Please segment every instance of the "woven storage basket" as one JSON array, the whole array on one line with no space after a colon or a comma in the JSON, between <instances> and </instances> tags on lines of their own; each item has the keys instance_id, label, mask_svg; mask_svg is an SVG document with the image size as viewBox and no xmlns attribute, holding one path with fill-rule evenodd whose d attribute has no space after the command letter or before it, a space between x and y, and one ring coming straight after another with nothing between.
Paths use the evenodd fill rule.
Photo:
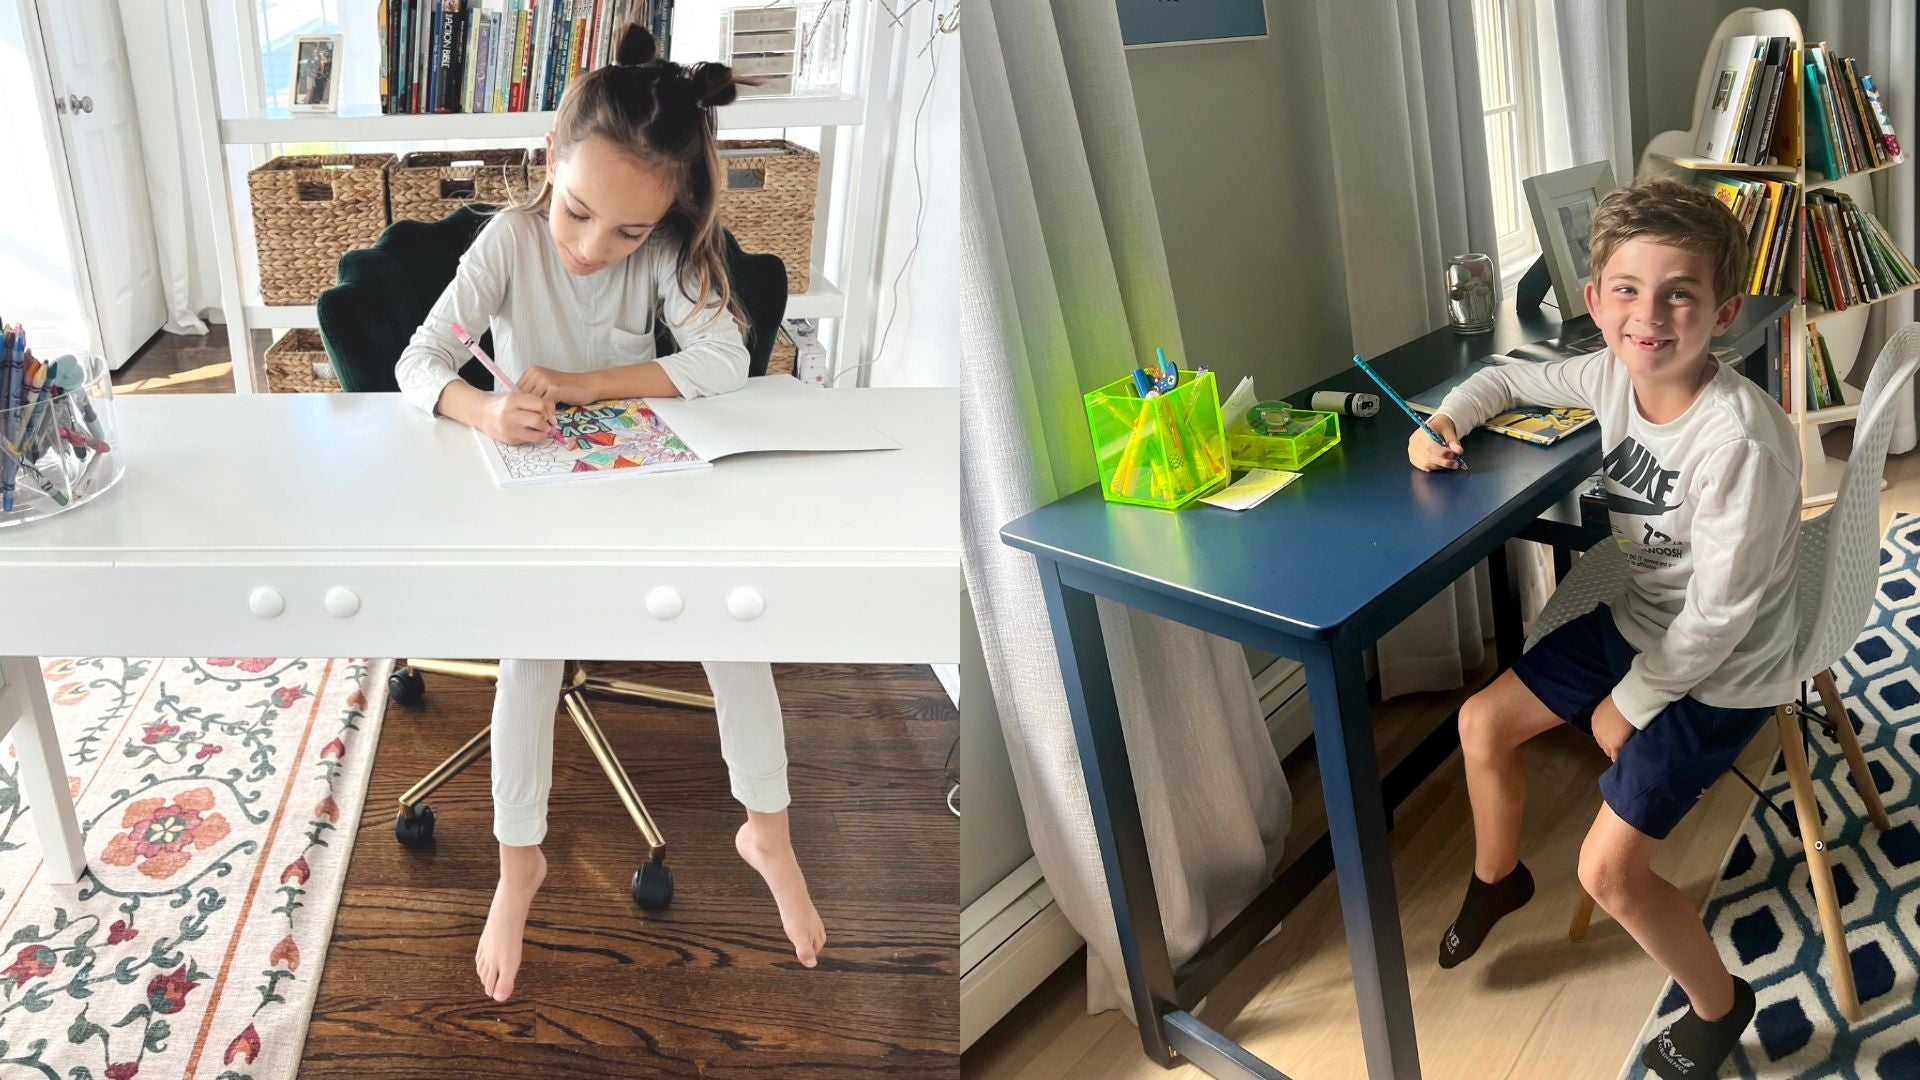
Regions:
<instances>
[{"instance_id":1,"label":"woven storage basket","mask_svg":"<svg viewBox=\"0 0 1920 1080\"><path fill-rule=\"evenodd\" d=\"M375 243L388 223L388 169L395 157L389 154L280 156L249 172L248 180L263 298L267 304L309 304L335 282L337 261L348 251Z\"/></svg>"},{"instance_id":2,"label":"woven storage basket","mask_svg":"<svg viewBox=\"0 0 1920 1080\"><path fill-rule=\"evenodd\" d=\"M476 201L496 206L505 205L524 184L527 151L519 149L483 149L459 151L418 151L405 154L391 169L392 219L437 222L463 205ZM454 164L473 161L480 164Z\"/></svg>"},{"instance_id":3,"label":"woven storage basket","mask_svg":"<svg viewBox=\"0 0 1920 1080\"><path fill-rule=\"evenodd\" d=\"M798 350L783 327L778 333L772 349L766 374L771 375L790 374L794 371Z\"/></svg>"},{"instance_id":4,"label":"woven storage basket","mask_svg":"<svg viewBox=\"0 0 1920 1080\"><path fill-rule=\"evenodd\" d=\"M319 331L311 328L298 328L290 330L265 351L268 391L276 393L320 392L339 392L342 388L332 373L331 363L325 351Z\"/></svg>"},{"instance_id":5,"label":"woven storage basket","mask_svg":"<svg viewBox=\"0 0 1920 1080\"><path fill-rule=\"evenodd\" d=\"M547 152L544 147L528 151L523 194L517 196L516 200L531 198L538 193L547 176Z\"/></svg>"},{"instance_id":6,"label":"woven storage basket","mask_svg":"<svg viewBox=\"0 0 1920 1080\"><path fill-rule=\"evenodd\" d=\"M723 224L731 230L745 251L777 254L786 265L790 293L804 293L810 286L814 215L818 189L819 158L816 152L788 141L722 140L719 144L722 171L721 216Z\"/></svg>"}]
</instances>

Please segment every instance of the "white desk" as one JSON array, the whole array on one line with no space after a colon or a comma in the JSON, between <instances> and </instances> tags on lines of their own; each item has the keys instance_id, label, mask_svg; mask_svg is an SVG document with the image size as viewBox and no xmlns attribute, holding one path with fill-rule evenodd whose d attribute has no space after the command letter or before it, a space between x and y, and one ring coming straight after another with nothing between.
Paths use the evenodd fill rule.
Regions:
<instances>
[{"instance_id":1,"label":"white desk","mask_svg":"<svg viewBox=\"0 0 1920 1080\"><path fill-rule=\"evenodd\" d=\"M826 455L739 455L694 472L506 489L495 487L467 428L427 418L392 394L123 397L115 400L127 473L116 487L79 509L0 533L0 594L9 600L0 627L1 674L19 696L0 705L0 730L19 715L22 775L55 882L74 882L84 865L37 659L49 655L197 656L202 655L507 657L562 659L751 660L785 662L957 663L959 657L958 400L957 390L832 390L839 404L900 441L903 450Z\"/></svg>"}]
</instances>

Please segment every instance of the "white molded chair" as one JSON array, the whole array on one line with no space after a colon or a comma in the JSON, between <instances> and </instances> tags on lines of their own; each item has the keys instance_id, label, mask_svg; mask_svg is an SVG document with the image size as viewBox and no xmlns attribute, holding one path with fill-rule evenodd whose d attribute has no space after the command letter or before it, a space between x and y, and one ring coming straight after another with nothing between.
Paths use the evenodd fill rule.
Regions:
<instances>
[{"instance_id":1,"label":"white molded chair","mask_svg":"<svg viewBox=\"0 0 1920 1080\"><path fill-rule=\"evenodd\" d=\"M1895 415L1895 395L1905 389L1920 363L1920 326L1907 326L1888 342L1875 364L1863 394L1853 447L1835 503L1824 515L1801 523L1795 569L1796 604L1800 623L1794 668L1816 684L1825 710L1825 723L1841 743L1854 784L1875 826L1884 831L1890 824L1829 668L1855 643L1869 616L1878 575L1880 483ZM1860 1009L1798 718L1798 702L1777 706L1776 717L1797 819L1826 942L1836 1000L1848 1020L1859 1020ZM1611 537L1594 546L1580 558L1535 621L1526 643L1528 649L1556 628L1625 593L1630 568ZM1595 903L1584 894L1569 934L1575 942L1583 939Z\"/></svg>"}]
</instances>

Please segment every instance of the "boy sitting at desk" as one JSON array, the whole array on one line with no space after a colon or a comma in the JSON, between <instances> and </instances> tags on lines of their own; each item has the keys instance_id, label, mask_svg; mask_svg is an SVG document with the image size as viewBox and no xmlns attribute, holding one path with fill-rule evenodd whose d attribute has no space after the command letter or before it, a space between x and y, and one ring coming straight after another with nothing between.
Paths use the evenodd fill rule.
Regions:
<instances>
[{"instance_id":1,"label":"boy sitting at desk","mask_svg":"<svg viewBox=\"0 0 1920 1080\"><path fill-rule=\"evenodd\" d=\"M1608 348L1562 362L1509 364L1478 374L1448 395L1431 421L1447 448L1417 431L1408 441L1410 460L1423 471L1458 467L1459 438L1489 417L1519 403L1592 408L1600 423L1611 528L1631 568L1630 588L1612 610L1605 606L1554 631L1460 709L1459 726L1474 822L1475 862L1462 907L1440 943L1440 965L1449 969L1473 955L1498 919L1527 902L1535 886L1518 856L1525 783L1520 744L1564 722L1588 732L1614 762L1599 779L1603 804L1581 848L1578 875L1586 891L1680 984L1692 1008L1648 1044L1641 1060L1663 1078L1715 1076L1755 1012L1753 988L1725 967L1691 900L1649 868L1655 847L1726 770L1779 703L1796 697L1798 681L1788 665L1796 634L1793 576L1800 507L1798 446L1785 413L1757 384L1710 358L1709 340L1729 327L1740 310L1748 249L1734 216L1707 193L1669 180L1613 192L1596 208L1589 247L1594 276L1584 295Z\"/></svg>"}]
</instances>

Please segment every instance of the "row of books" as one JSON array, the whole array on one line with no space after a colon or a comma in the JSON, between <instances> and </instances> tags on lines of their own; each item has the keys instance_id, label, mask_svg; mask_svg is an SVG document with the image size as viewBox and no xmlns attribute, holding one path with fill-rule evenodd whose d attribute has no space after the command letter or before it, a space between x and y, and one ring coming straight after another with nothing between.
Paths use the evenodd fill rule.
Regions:
<instances>
[{"instance_id":1,"label":"row of books","mask_svg":"<svg viewBox=\"0 0 1920 1080\"><path fill-rule=\"evenodd\" d=\"M1808 364L1807 391L1807 409L1812 410L1831 408L1846 404L1841 387L1841 380L1834 365L1826 340L1820 334L1816 323L1808 322L1805 356Z\"/></svg>"},{"instance_id":2,"label":"row of books","mask_svg":"<svg viewBox=\"0 0 1920 1080\"><path fill-rule=\"evenodd\" d=\"M1792 38L1743 35L1729 37L1723 45L1697 128L1696 155L1709 160L1729 163L1764 164L1771 158L1776 161L1796 161L1791 143L1796 113L1797 46Z\"/></svg>"},{"instance_id":3,"label":"row of books","mask_svg":"<svg viewBox=\"0 0 1920 1080\"><path fill-rule=\"evenodd\" d=\"M380 0L378 12L383 47L380 76L381 110L387 114L534 112L556 109L567 87L582 75L611 61L616 44L615 32L634 16L653 31L661 56L668 55L674 0Z\"/></svg>"},{"instance_id":4,"label":"row of books","mask_svg":"<svg viewBox=\"0 0 1920 1080\"><path fill-rule=\"evenodd\" d=\"M1799 45L1790 38L1740 34L1724 41L1697 129L1695 154L1711 161L1746 164L1798 164L1801 150L1793 143L1803 109L1806 163L1828 180L1901 160L1900 145L1872 77L1860 71L1855 59L1833 56L1824 44Z\"/></svg>"},{"instance_id":5,"label":"row of books","mask_svg":"<svg viewBox=\"0 0 1920 1080\"><path fill-rule=\"evenodd\" d=\"M1730 210L1746 231L1750 261L1745 291L1752 294L1775 295L1788 291L1792 283L1788 275L1798 186L1795 182L1707 173L1701 175L1699 182Z\"/></svg>"},{"instance_id":6,"label":"row of books","mask_svg":"<svg viewBox=\"0 0 1920 1080\"><path fill-rule=\"evenodd\" d=\"M1870 213L1859 208L1849 196L1824 190L1809 191L1804 212L1809 274L1806 279L1806 298L1834 312L1857 304L1874 301L1908 286L1920 284L1920 269L1900 250L1882 224Z\"/></svg>"},{"instance_id":7,"label":"row of books","mask_svg":"<svg viewBox=\"0 0 1920 1080\"><path fill-rule=\"evenodd\" d=\"M1807 164L1828 179L1837 179L1850 173L1882 166L1901 159L1900 146L1871 76L1860 72L1854 59L1829 56L1823 45L1808 45L1804 51L1807 119Z\"/></svg>"}]
</instances>

